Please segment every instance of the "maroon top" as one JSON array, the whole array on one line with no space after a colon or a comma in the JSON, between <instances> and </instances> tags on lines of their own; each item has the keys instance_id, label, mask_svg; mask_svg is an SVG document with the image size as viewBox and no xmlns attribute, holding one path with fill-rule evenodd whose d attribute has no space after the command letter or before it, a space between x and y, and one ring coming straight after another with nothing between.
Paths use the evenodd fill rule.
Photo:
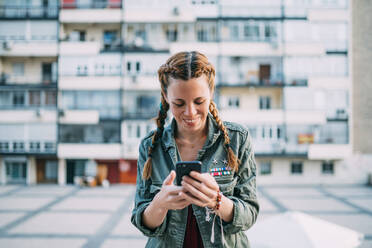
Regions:
<instances>
[{"instance_id":1,"label":"maroon top","mask_svg":"<svg viewBox=\"0 0 372 248\"><path fill-rule=\"evenodd\" d=\"M187 220L186 231L184 239L184 248L204 248L202 240L198 226L196 219L195 215L194 217L192 206L190 205L188 208L188 216Z\"/></svg>"}]
</instances>

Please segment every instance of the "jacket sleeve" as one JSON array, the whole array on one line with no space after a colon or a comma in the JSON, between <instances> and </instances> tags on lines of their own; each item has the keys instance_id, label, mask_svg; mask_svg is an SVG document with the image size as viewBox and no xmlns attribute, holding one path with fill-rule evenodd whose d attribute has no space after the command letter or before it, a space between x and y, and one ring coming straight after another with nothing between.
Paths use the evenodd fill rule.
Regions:
<instances>
[{"instance_id":1,"label":"jacket sleeve","mask_svg":"<svg viewBox=\"0 0 372 248\"><path fill-rule=\"evenodd\" d=\"M160 190L161 186L151 185L151 179L146 181L142 179L142 173L144 165L147 159L147 150L145 144L145 139L141 143L139 150L139 157L137 165L137 177L135 199L135 203L134 208L132 212L131 220L132 224L138 228L145 236L152 237L162 236L165 232L167 225L167 215L162 224L158 227L154 229L150 229L143 224L142 219L142 215L146 208L150 204L154 197Z\"/></svg>"},{"instance_id":2,"label":"jacket sleeve","mask_svg":"<svg viewBox=\"0 0 372 248\"><path fill-rule=\"evenodd\" d=\"M259 212L259 206L257 198L256 187L256 165L250 137L247 131L245 138L242 143L238 153L240 162L239 169L237 173L237 183L235 187L234 186L233 196L226 196L233 201L234 205L234 216L232 221L228 223L224 222L223 224L225 233L229 234L233 234L238 232L247 230L256 222L257 216Z\"/></svg>"}]
</instances>

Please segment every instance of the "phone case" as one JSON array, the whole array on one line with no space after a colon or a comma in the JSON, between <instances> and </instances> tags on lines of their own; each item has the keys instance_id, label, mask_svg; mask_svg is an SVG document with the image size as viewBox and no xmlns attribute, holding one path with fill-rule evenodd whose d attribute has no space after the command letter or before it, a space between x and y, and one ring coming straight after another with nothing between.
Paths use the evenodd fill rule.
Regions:
<instances>
[{"instance_id":1,"label":"phone case","mask_svg":"<svg viewBox=\"0 0 372 248\"><path fill-rule=\"evenodd\" d=\"M177 185L181 186L182 178L185 175L189 175L191 171L194 171L201 172L201 167L202 163L199 161L183 161L181 162L177 162L176 165L176 177Z\"/></svg>"}]
</instances>

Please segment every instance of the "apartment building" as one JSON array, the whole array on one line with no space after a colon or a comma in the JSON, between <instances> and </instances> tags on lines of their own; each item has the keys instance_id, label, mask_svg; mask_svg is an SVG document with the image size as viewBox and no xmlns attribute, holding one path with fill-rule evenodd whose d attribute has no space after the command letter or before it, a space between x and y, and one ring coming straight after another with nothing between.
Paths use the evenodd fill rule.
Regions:
<instances>
[{"instance_id":1,"label":"apartment building","mask_svg":"<svg viewBox=\"0 0 372 248\"><path fill-rule=\"evenodd\" d=\"M135 183L139 141L155 127L153 119L157 114L160 98L160 87L157 77L157 69L174 52L189 50L198 50L206 54L216 68L216 99L223 119L238 122L249 128L253 140L258 166L258 179L261 184L322 183L349 183L358 182L351 176L354 172L344 159L350 157L349 124L350 103L349 52L349 6L347 0L262 0L258 1L228 0L161 0L123 0L62 0L54 17L49 15L51 3L44 1L40 4L39 17L34 17L35 9L23 2L17 11L5 4L1 9L0 37L3 43L0 55L0 68L2 73L1 98L0 139L1 183L13 183L6 178L13 173L8 164L20 158L26 170L23 182L36 183L44 181L33 179L38 172L34 167L47 168L36 164L54 164L54 181L62 184L75 182L76 178L104 172L111 183ZM24 47L15 51L7 49L8 40L14 46L21 44L17 36L21 29L12 27L23 24L24 36L28 46L34 45L35 49ZM45 135L45 141L40 140L40 154L31 153L32 134ZM54 37L53 42L37 46L31 32L43 32L41 37ZM41 90L38 108L31 103L35 97L29 92L35 83ZM54 89L54 103L49 105L48 92ZM19 140L23 140L25 152L17 152ZM52 147L53 152L45 153L45 144ZM27 81L18 83L27 72ZM18 122L14 123L15 113L19 113ZM18 101L26 102L20 108ZM33 29L33 24L43 28ZM21 98L19 90L26 94Z\"/></svg>"},{"instance_id":2,"label":"apartment building","mask_svg":"<svg viewBox=\"0 0 372 248\"><path fill-rule=\"evenodd\" d=\"M0 136L0 183L57 183L57 125L56 121L57 113L57 70L58 48L58 8L56 0L36 2L24 1L3 1L0 6Z\"/></svg>"}]
</instances>

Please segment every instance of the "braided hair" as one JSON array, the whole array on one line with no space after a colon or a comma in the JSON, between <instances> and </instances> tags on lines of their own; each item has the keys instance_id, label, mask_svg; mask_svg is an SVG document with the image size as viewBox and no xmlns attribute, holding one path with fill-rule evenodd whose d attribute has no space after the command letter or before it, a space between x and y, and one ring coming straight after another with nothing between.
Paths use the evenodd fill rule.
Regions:
<instances>
[{"instance_id":1,"label":"braided hair","mask_svg":"<svg viewBox=\"0 0 372 248\"><path fill-rule=\"evenodd\" d=\"M206 56L196 51L191 52L180 52L170 57L158 70L158 75L161 86L161 101L160 108L156 120L157 128L152 137L152 142L148 149L148 158L144 166L142 177L146 180L150 178L152 173L152 154L155 149L155 147L162 136L164 129L165 121L167 117L167 112L169 109L169 105L164 98L167 94L167 90L170 83L169 78L185 80L186 81L192 78L197 78L205 74L208 80L208 85L212 94L214 92L215 84L214 80L215 78L215 70L212 64L208 60ZM224 148L225 148L228 160L228 164L233 170L237 171L240 163L230 146L230 139L227 130L219 116L216 105L212 100L210 103L209 110L218 125L218 128L223 132L224 142Z\"/></svg>"}]
</instances>

